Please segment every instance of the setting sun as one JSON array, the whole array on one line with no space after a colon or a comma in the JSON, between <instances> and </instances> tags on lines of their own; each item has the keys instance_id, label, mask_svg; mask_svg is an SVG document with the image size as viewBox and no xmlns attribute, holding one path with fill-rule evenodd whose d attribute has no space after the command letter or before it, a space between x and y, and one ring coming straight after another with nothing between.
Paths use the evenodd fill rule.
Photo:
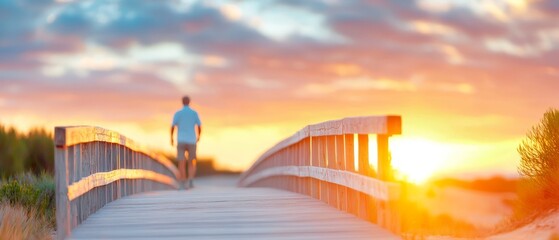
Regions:
<instances>
[{"instance_id":1,"label":"setting sun","mask_svg":"<svg viewBox=\"0 0 559 240\"><path fill-rule=\"evenodd\" d=\"M415 138L393 137L390 148L392 156L392 162L393 166L396 171L396 178L403 179L416 183L423 183L434 175L444 167L444 163L450 159L452 148L446 144L420 138Z\"/></svg>"}]
</instances>

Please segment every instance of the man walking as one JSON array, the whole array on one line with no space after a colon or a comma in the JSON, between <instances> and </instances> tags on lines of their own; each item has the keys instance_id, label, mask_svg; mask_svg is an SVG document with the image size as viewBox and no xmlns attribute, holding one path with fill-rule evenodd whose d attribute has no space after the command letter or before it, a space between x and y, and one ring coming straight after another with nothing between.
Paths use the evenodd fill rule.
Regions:
<instances>
[{"instance_id":1,"label":"man walking","mask_svg":"<svg viewBox=\"0 0 559 240\"><path fill-rule=\"evenodd\" d=\"M174 145L174 140L173 138L175 127L177 128L177 159L179 163L180 179L184 181L188 179L189 188L193 188L193 184L192 180L196 172L196 154L197 142L199 141L201 133L201 122L197 112L189 107L190 99L188 96L183 96L182 101L184 106L174 114L171 130L171 145ZM188 162L188 177L186 174L186 165ZM185 159L185 152L188 152L188 159ZM194 132L196 128L198 132Z\"/></svg>"}]
</instances>

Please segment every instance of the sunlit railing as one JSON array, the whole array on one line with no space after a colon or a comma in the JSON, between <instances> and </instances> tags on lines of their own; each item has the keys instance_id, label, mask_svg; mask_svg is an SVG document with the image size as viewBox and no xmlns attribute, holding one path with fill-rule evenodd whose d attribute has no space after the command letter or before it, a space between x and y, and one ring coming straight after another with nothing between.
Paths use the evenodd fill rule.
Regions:
<instances>
[{"instance_id":1,"label":"sunlit railing","mask_svg":"<svg viewBox=\"0 0 559 240\"><path fill-rule=\"evenodd\" d=\"M168 159L150 154L132 141L116 132L96 127L80 126L76 127L55 127L55 162L57 238L62 239L70 235L71 230L81 223L88 217L106 204L119 198L140 192L178 188L177 180L178 170Z\"/></svg>"},{"instance_id":2,"label":"sunlit railing","mask_svg":"<svg viewBox=\"0 0 559 240\"><path fill-rule=\"evenodd\" d=\"M308 195L321 200L337 208L378 224L394 232L400 232L400 214L396 206L400 191L399 185L392 182L390 160L388 148L388 139L392 135L401 133L401 116L370 116L364 117L347 118L307 126L288 138L282 141L267 151L242 175L239 183L240 187L273 187ZM378 167L377 173L371 168L369 160L369 134L376 134Z\"/></svg>"}]
</instances>

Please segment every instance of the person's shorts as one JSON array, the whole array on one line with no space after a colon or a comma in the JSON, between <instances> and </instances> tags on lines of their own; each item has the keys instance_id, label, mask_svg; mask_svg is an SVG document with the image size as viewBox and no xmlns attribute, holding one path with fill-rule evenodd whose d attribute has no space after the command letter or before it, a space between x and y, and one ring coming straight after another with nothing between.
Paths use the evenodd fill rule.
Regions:
<instances>
[{"instance_id":1,"label":"person's shorts","mask_svg":"<svg viewBox=\"0 0 559 240\"><path fill-rule=\"evenodd\" d=\"M177 160L180 161L185 160L185 152L188 152L188 161L190 161L194 159L196 159L196 144L178 143L177 146Z\"/></svg>"}]
</instances>

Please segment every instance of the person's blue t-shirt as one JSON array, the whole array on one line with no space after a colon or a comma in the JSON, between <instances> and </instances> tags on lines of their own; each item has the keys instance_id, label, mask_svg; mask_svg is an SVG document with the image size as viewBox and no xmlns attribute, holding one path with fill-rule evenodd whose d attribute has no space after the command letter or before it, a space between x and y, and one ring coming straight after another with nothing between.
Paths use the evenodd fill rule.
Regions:
<instances>
[{"instance_id":1,"label":"person's blue t-shirt","mask_svg":"<svg viewBox=\"0 0 559 240\"><path fill-rule=\"evenodd\" d=\"M197 142L197 138L195 130L195 125L201 126L201 122L199 118L198 113L192 109L188 106L184 106L181 110L177 111L174 116L172 126L177 126L178 130L177 135L177 142L180 143L194 144Z\"/></svg>"}]
</instances>

